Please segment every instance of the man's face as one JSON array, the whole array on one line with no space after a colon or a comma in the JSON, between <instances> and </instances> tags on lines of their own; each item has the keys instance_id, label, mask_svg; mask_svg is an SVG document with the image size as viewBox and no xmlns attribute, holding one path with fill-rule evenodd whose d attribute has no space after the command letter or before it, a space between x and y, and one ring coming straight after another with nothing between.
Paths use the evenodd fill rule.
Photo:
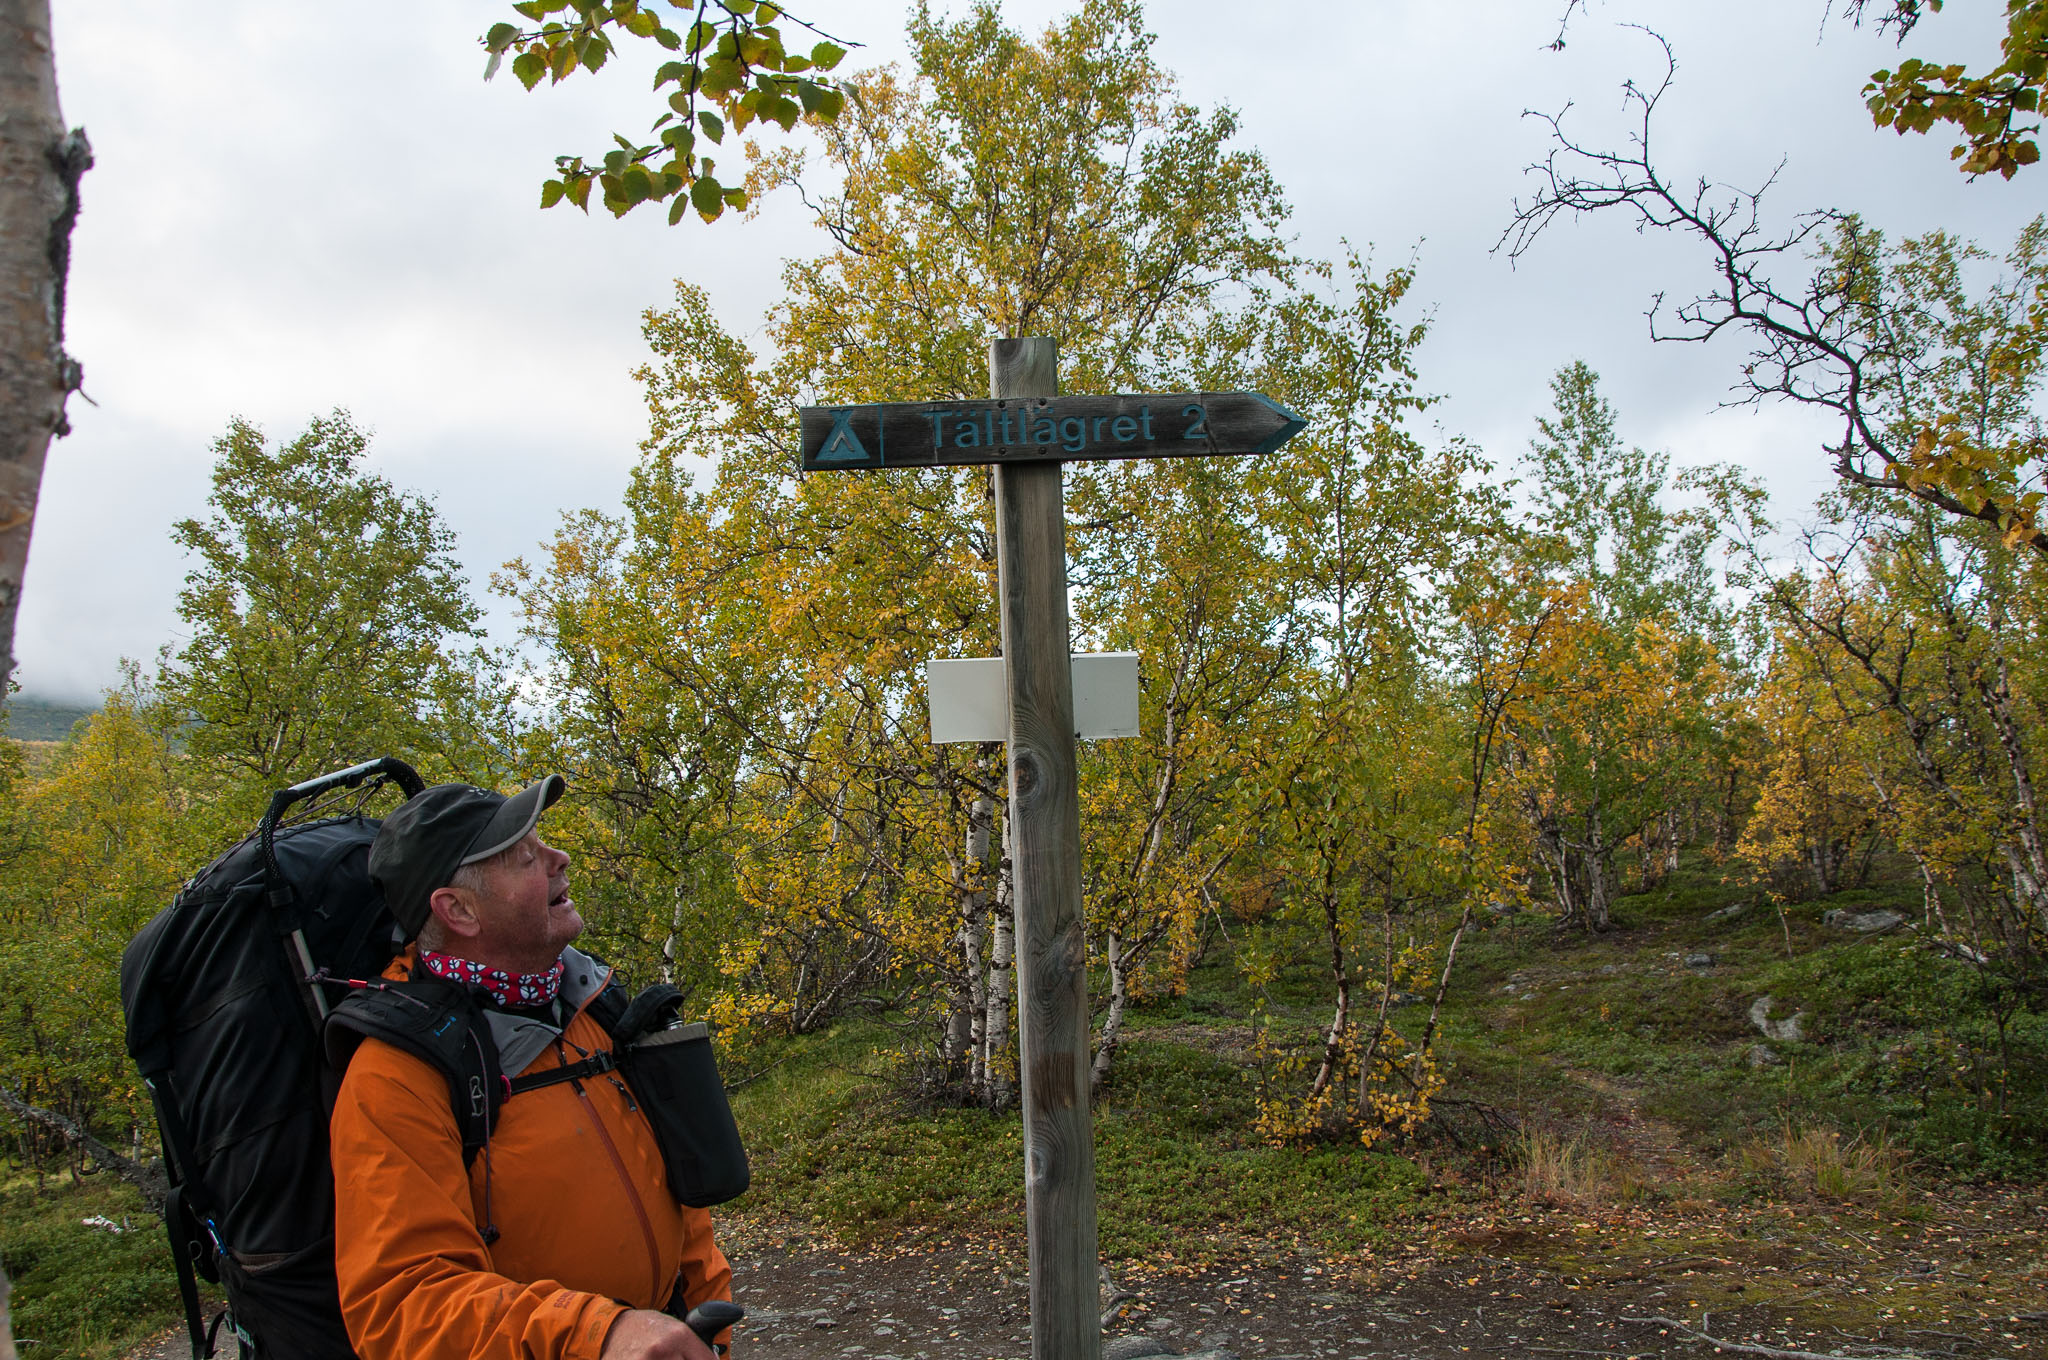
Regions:
<instances>
[{"instance_id":1,"label":"man's face","mask_svg":"<svg viewBox=\"0 0 2048 1360\"><path fill-rule=\"evenodd\" d=\"M568 893L568 856L531 834L488 865L484 878L486 891L476 895L475 910L481 929L474 942L474 957L523 973L544 971L551 967L563 949L577 937L585 925Z\"/></svg>"}]
</instances>

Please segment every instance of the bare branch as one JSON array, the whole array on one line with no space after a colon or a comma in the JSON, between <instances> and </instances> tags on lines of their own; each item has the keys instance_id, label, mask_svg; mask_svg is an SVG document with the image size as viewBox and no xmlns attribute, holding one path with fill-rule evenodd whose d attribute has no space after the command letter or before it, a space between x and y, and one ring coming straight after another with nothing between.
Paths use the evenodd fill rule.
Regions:
<instances>
[{"instance_id":1,"label":"bare branch","mask_svg":"<svg viewBox=\"0 0 2048 1360\"><path fill-rule=\"evenodd\" d=\"M1617 209L1633 216L1638 230L1676 231L1704 245L1714 284L1688 301L1671 307L1660 293L1647 314L1653 340L1700 344L1732 331L1751 344L1729 405L1781 400L1830 411L1843 421L1840 441L1825 448L1844 483L1907 496L1958 518L1981 521L2048 556L2048 532L2001 496L1958 496L1913 465L1913 442L1927 437L1923 426L1886 408L1885 389L1914 371L1915 356L1886 313L1882 240L1850 214L1829 210L1803 213L1782 231L1769 228L1761 206L1783 163L1753 191L1700 179L1682 189L1658 170L1652 143L1656 109L1674 83L1678 64L1668 40L1643 27L1663 52L1664 70L1654 83L1626 82L1623 94L1633 122L1622 149L1604 149L1577 141L1564 127L1570 104L1555 114L1526 111L1549 127L1554 145L1544 160L1527 168L1539 183L1534 197L1514 203L1514 215L1494 247L1518 262L1557 219Z\"/></svg>"}]
</instances>

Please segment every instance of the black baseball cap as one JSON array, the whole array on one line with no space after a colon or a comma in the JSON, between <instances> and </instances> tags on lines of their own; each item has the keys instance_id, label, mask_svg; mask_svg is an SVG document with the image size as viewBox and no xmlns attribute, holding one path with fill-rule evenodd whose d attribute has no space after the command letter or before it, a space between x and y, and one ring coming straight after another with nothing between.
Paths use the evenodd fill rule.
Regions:
<instances>
[{"instance_id":1,"label":"black baseball cap","mask_svg":"<svg viewBox=\"0 0 2048 1360\"><path fill-rule=\"evenodd\" d=\"M368 872L407 939L415 937L428 919L430 894L450 881L460 867L487 859L516 844L533 830L541 814L561 797L567 785L561 774L550 774L510 796L465 784L438 784L409 799L384 820L369 852Z\"/></svg>"}]
</instances>

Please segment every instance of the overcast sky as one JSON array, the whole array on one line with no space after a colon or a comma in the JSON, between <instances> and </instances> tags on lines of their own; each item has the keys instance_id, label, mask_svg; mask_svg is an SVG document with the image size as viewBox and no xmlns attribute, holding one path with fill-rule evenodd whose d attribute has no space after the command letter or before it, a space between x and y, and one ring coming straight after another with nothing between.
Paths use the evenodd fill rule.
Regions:
<instances>
[{"instance_id":1,"label":"overcast sky","mask_svg":"<svg viewBox=\"0 0 2048 1360\"><path fill-rule=\"evenodd\" d=\"M759 219L669 228L647 210L621 221L534 206L553 154L598 150L652 117L640 65L526 94L508 75L486 86L477 37L508 5L381 0L322 5L216 0L150 6L55 0L59 81L66 120L89 130L96 154L74 240L68 337L96 406L72 402L73 436L52 445L17 638L25 694L87 701L116 679L116 663L180 641L174 601L186 564L167 536L172 521L204 509L212 443L235 414L287 439L313 414L343 406L374 433L372 468L438 503L479 592L496 564L534 550L566 510L616 507L642 431L639 316L683 279L708 288L729 327L756 335L785 258L821 247L794 199L773 200ZM1944 140L1874 132L1857 94L1868 73L1899 58L1889 42L1825 18L1825 0L1594 0L1553 53L1562 0L1312 0L1264 12L1221 0L1153 0L1158 55L1198 105L1232 104L1288 194L1300 250L1329 256L1348 238L1384 263L1418 262L1417 302L1434 316L1421 370L1443 433L1472 437L1505 464L1524 448L1558 365L1582 357L1602 373L1626 441L1670 452L1676 462L1737 461L1766 479L1779 515L1796 517L1826 482L1821 424L1790 410L1718 411L1740 348L1650 345L1642 313L1659 287L1684 292L1700 264L1685 242L1638 236L1619 218L1558 228L1516 267L1492 251L1547 133L1522 111L1563 107L1589 141L1622 134L1621 81L1660 69L1658 49L1625 22L1652 24L1672 40L1682 67L1659 134L1668 171L1750 185L1786 162L1769 202L1782 215L1824 206L1855 210L1897 235L1947 227L2001 250L2047 198L2048 170L1970 185L1949 166ZM894 0L819 0L810 18L861 44L848 67L900 59L903 7ZM1908 51L1976 64L1996 52L1996 6L1974 3L1931 18ZM1008 0L1011 22L1034 32L1071 5ZM495 636L509 635L510 614L490 601Z\"/></svg>"}]
</instances>

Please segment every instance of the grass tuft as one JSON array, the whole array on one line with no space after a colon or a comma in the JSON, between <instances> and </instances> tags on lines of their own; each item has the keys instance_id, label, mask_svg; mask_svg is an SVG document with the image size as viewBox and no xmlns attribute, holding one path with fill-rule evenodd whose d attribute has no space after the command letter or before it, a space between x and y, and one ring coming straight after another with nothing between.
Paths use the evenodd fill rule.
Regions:
<instances>
[{"instance_id":1,"label":"grass tuft","mask_svg":"<svg viewBox=\"0 0 2048 1360\"><path fill-rule=\"evenodd\" d=\"M1512 1189L1523 1198L1542 1205L1591 1209L1640 1201L1648 1194L1648 1182L1631 1160L1582 1136L1566 1137L1542 1128L1530 1127L1517 1134L1507 1146Z\"/></svg>"},{"instance_id":2,"label":"grass tuft","mask_svg":"<svg viewBox=\"0 0 2048 1360\"><path fill-rule=\"evenodd\" d=\"M1788 1124L1773 1138L1752 1140L1743 1148L1742 1161L1746 1170L1773 1176L1788 1186L1826 1200L1842 1202L1874 1198L1882 1200L1894 1197L1908 1159L1881 1134L1869 1139L1860 1134L1845 1140L1834 1130Z\"/></svg>"}]
</instances>

